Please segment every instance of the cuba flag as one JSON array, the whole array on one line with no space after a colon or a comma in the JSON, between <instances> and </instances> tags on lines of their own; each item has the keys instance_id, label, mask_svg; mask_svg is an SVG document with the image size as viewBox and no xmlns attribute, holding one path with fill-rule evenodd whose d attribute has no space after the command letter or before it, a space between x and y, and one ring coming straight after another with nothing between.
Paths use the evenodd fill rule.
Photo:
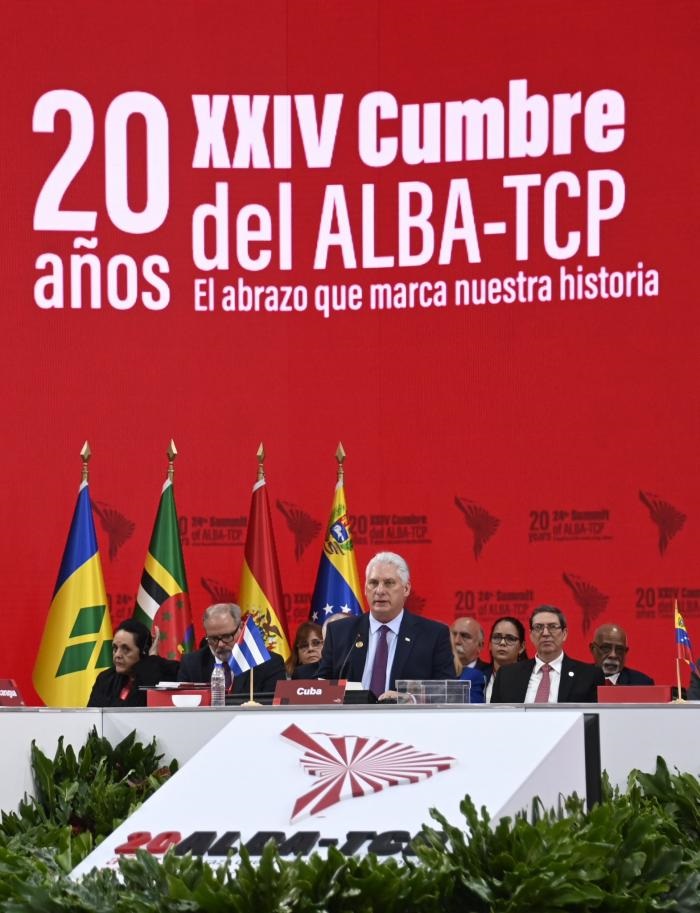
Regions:
<instances>
[{"instance_id":1,"label":"cuba flag","mask_svg":"<svg viewBox=\"0 0 700 913\"><path fill-rule=\"evenodd\" d=\"M271 659L271 655L267 649L262 633L255 623L250 613L246 618L241 632L234 645L230 661L230 666L234 675L240 675L254 668Z\"/></svg>"},{"instance_id":2,"label":"cuba flag","mask_svg":"<svg viewBox=\"0 0 700 913\"><path fill-rule=\"evenodd\" d=\"M335 614L362 615L362 610L361 592L355 554L351 535L343 481L341 477L336 485L330 517L311 603L310 620L321 625L330 616Z\"/></svg>"},{"instance_id":3,"label":"cuba flag","mask_svg":"<svg viewBox=\"0 0 700 913\"><path fill-rule=\"evenodd\" d=\"M97 672L112 666L112 629L96 536L88 484L85 480L81 485L51 604L33 671L33 685L46 706L67 707L86 707Z\"/></svg>"}]
</instances>

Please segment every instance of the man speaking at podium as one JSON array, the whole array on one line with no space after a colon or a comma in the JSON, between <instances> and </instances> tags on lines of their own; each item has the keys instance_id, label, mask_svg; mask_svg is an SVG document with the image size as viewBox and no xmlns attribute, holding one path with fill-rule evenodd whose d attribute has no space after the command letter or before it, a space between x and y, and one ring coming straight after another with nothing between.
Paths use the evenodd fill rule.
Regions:
<instances>
[{"instance_id":1,"label":"man speaking at podium","mask_svg":"<svg viewBox=\"0 0 700 913\"><path fill-rule=\"evenodd\" d=\"M403 557L391 552L380 552L371 559L366 568L365 593L370 613L328 626L317 678L357 680L378 699L395 688L396 679L442 680L455 678L449 631L446 625L411 614L404 606L411 589L409 568Z\"/></svg>"}]
</instances>

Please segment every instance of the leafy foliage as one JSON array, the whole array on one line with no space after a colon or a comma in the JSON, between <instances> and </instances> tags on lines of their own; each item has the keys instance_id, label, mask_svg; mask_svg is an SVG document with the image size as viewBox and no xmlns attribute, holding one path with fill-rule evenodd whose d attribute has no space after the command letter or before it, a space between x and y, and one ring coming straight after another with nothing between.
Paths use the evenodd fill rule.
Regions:
<instances>
[{"instance_id":1,"label":"leafy foliage","mask_svg":"<svg viewBox=\"0 0 700 913\"><path fill-rule=\"evenodd\" d=\"M34 797L21 802L17 813L1 813L0 832L8 847L21 852L23 847L53 849L52 858L64 872L69 872L91 851L95 843L107 836L172 774L177 770L177 761L164 768L160 763L163 757L157 754L155 739L148 745L137 742L134 731L114 747L93 729L77 756L72 746L65 747L62 736L52 761L32 742L31 759L34 787Z\"/></svg>"},{"instance_id":2,"label":"leafy foliage","mask_svg":"<svg viewBox=\"0 0 700 913\"><path fill-rule=\"evenodd\" d=\"M139 745L133 734L114 748L94 732L78 755L61 740L52 762L33 746L32 757L37 799L24 801L16 814L3 814L0 829L0 913L284 913L564 913L655 913L700 913L700 780L689 774L672 774L660 757L654 773L633 772L624 794L604 783L604 801L589 812L575 795L550 812L535 801L531 815L493 822L466 797L460 806L465 820L459 827L435 811L405 861L347 857L331 847L326 855L288 860L271 843L253 860L244 849L232 864L213 868L199 857L167 855L161 860L142 851L121 861L119 871L94 871L76 883L64 874L177 767L159 768L155 745Z\"/></svg>"}]
</instances>

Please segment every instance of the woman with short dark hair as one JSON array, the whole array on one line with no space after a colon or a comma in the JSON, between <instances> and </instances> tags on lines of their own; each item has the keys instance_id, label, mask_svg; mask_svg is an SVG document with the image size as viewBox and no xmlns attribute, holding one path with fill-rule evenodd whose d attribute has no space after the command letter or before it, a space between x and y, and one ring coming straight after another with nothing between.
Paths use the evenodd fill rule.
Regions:
<instances>
[{"instance_id":1,"label":"woman with short dark hair","mask_svg":"<svg viewBox=\"0 0 700 913\"><path fill-rule=\"evenodd\" d=\"M138 620L131 618L121 622L114 633L112 644L113 666L97 675L87 706L92 707L146 706L147 692L140 689L144 686L154 686L160 681L176 681L179 662L164 659L152 653L153 638L147 627Z\"/></svg>"}]
</instances>

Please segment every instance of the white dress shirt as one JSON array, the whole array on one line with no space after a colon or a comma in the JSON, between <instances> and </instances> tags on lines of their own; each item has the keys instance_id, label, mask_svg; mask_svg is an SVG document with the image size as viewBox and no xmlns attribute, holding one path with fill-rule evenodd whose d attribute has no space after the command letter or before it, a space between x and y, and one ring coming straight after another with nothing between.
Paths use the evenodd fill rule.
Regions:
<instances>
[{"instance_id":1,"label":"white dress shirt","mask_svg":"<svg viewBox=\"0 0 700 913\"><path fill-rule=\"evenodd\" d=\"M562 653L555 659L547 662L550 667L550 689L548 703L557 703L561 676L562 663L564 654ZM535 665L531 675L525 697L525 703L534 703L538 688L542 678L542 668L547 663L537 655L535 658Z\"/></svg>"},{"instance_id":2,"label":"white dress shirt","mask_svg":"<svg viewBox=\"0 0 700 913\"><path fill-rule=\"evenodd\" d=\"M388 690L389 683L395 655L399 630L403 616L403 609L395 618L388 622L379 622L370 613L369 620L369 640L366 660L362 678L362 685L365 690L369 690L372 674L373 664L379 638L379 628L385 625L389 628L387 639L388 653L385 686L384 691Z\"/></svg>"}]
</instances>

